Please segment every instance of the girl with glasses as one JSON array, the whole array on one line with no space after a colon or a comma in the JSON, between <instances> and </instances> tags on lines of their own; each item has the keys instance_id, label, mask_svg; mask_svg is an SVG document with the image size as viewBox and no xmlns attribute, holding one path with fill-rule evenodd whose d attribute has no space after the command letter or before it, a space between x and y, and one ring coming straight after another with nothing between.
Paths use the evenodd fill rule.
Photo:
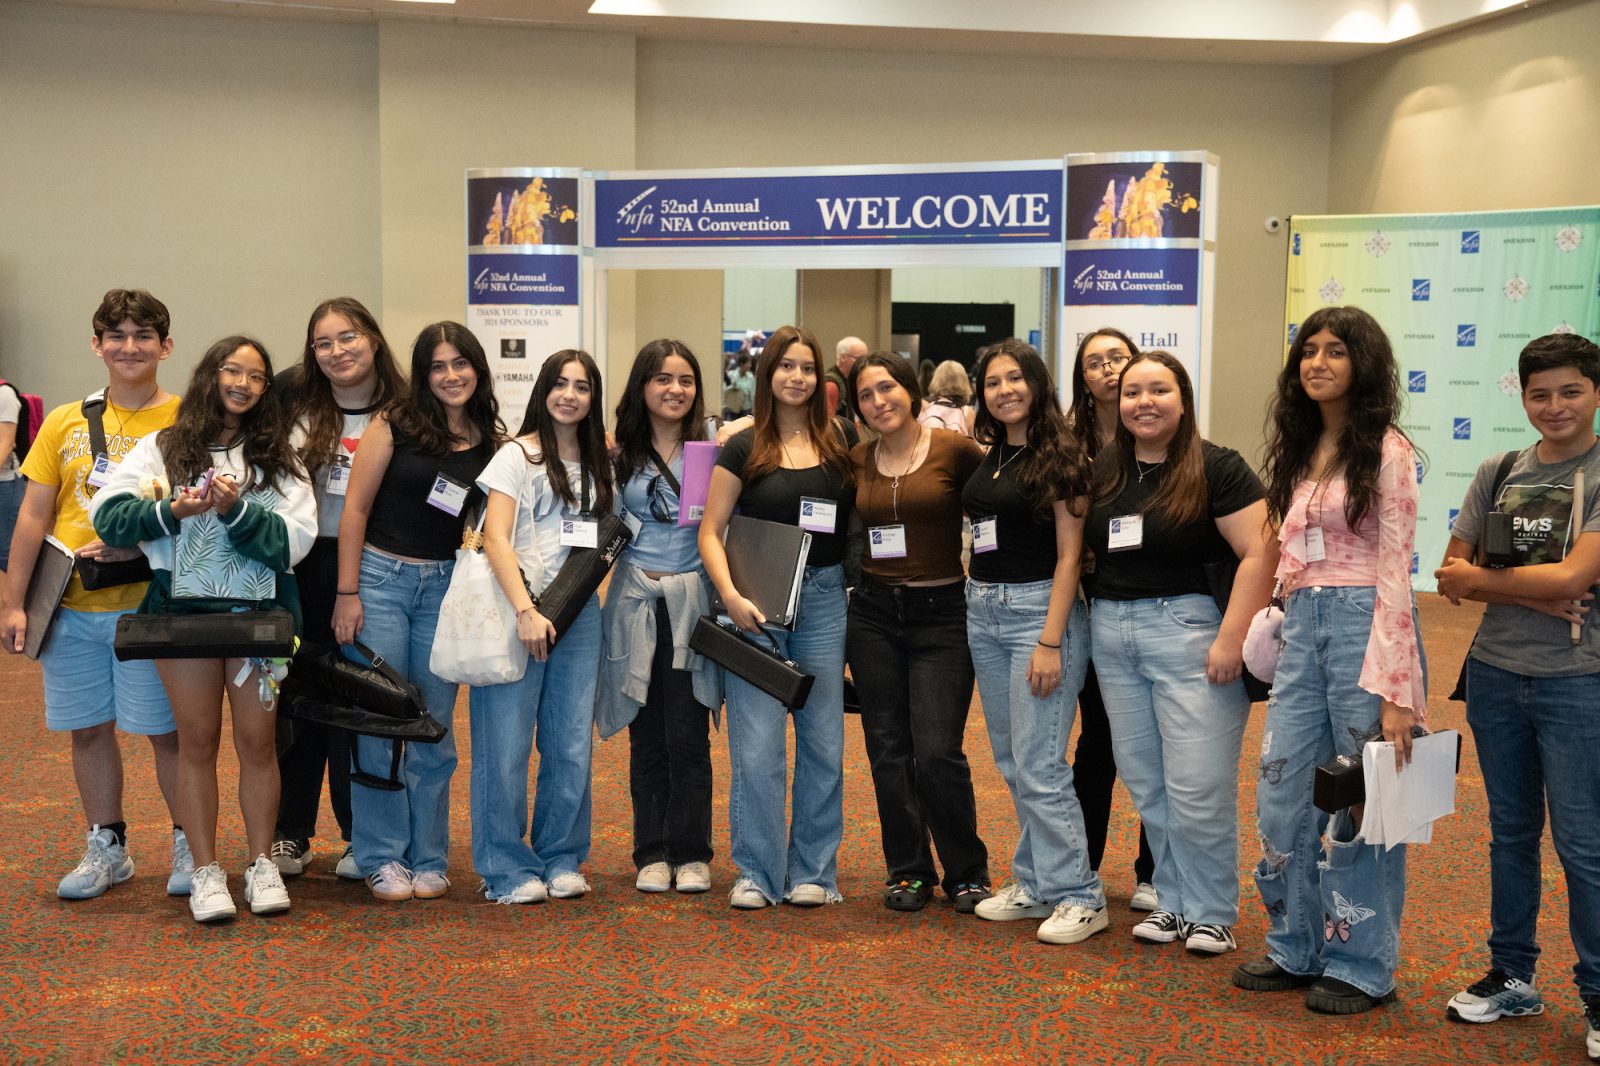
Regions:
<instances>
[{"instance_id":1,"label":"girl with glasses","mask_svg":"<svg viewBox=\"0 0 1600 1066\"><path fill-rule=\"evenodd\" d=\"M634 535L612 576L602 617L607 649L596 714L602 739L628 726L637 890L644 892L702 892L710 890L712 779L709 727L721 703L721 674L715 665L688 647L688 636L710 603L709 586L698 554L696 526L678 524L686 442L704 439L704 412L700 369L694 354L679 341L658 338L639 351L616 408L617 478L619 505Z\"/></svg>"}]
</instances>

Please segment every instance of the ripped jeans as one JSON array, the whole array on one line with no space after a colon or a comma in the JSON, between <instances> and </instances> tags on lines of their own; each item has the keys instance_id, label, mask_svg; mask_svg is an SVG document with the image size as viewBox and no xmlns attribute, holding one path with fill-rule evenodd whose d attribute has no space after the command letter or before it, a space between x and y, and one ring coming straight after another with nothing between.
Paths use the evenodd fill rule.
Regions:
<instances>
[{"instance_id":1,"label":"ripped jeans","mask_svg":"<svg viewBox=\"0 0 1600 1066\"><path fill-rule=\"evenodd\" d=\"M1388 850L1360 842L1348 810L1332 818L1313 807L1314 768L1338 754L1357 754L1380 716L1381 698L1358 687L1373 619L1375 588L1367 587L1311 587L1294 591L1287 603L1283 634L1285 643L1268 706L1257 793L1263 855L1254 876L1271 925L1266 937L1267 955L1287 972L1302 975L1322 974L1348 983L1375 997L1393 989L1405 888L1406 846ZM1321 838L1327 830L1326 852Z\"/></svg>"}]
</instances>

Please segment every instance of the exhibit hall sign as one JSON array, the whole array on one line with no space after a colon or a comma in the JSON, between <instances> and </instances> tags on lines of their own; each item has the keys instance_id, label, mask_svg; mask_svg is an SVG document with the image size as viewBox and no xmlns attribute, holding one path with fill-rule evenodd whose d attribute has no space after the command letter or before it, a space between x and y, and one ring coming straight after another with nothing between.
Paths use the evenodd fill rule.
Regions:
<instances>
[{"instance_id":1,"label":"exhibit hall sign","mask_svg":"<svg viewBox=\"0 0 1600 1066\"><path fill-rule=\"evenodd\" d=\"M1516 360L1529 340L1554 332L1578 332L1592 339L1600 337L1600 206L1442 215L1295 216L1290 220L1284 355L1307 315L1325 305L1356 305L1373 315L1390 337L1406 394L1402 426L1418 448L1421 490L1412 567L1416 589L1433 590L1433 571L1442 559L1458 509L1482 461L1538 440L1523 411Z\"/></svg>"},{"instance_id":2,"label":"exhibit hall sign","mask_svg":"<svg viewBox=\"0 0 1600 1066\"><path fill-rule=\"evenodd\" d=\"M1064 192L1061 365L1058 379L1064 400L1070 400L1070 361L1083 337L1105 326L1120 329L1141 349L1165 349L1180 361L1190 376L1195 392L1197 422L1202 434L1208 433L1211 362L1211 337L1218 161L1205 151L1074 154L1065 157Z\"/></svg>"},{"instance_id":3,"label":"exhibit hall sign","mask_svg":"<svg viewBox=\"0 0 1600 1066\"><path fill-rule=\"evenodd\" d=\"M549 353L568 348L582 348L580 212L582 170L543 168L468 169L466 177L467 325L483 345L494 377L502 415L508 425L519 425L541 363Z\"/></svg>"}]
</instances>

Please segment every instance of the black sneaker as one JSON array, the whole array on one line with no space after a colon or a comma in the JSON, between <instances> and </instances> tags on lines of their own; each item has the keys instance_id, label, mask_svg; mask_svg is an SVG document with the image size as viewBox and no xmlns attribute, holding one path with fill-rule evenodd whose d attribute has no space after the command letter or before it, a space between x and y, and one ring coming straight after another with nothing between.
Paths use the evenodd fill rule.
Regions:
<instances>
[{"instance_id":1,"label":"black sneaker","mask_svg":"<svg viewBox=\"0 0 1600 1066\"><path fill-rule=\"evenodd\" d=\"M309 839L280 839L273 842L270 858L283 877L292 877L301 875L312 858Z\"/></svg>"},{"instance_id":2,"label":"black sneaker","mask_svg":"<svg viewBox=\"0 0 1600 1066\"><path fill-rule=\"evenodd\" d=\"M1309 986L1318 980L1318 975L1302 975L1289 972L1268 956L1240 964L1233 973L1231 980L1235 986L1248 991L1267 992L1285 991Z\"/></svg>"},{"instance_id":3,"label":"black sneaker","mask_svg":"<svg viewBox=\"0 0 1600 1066\"><path fill-rule=\"evenodd\" d=\"M889 886L884 897L884 904L887 908L899 911L917 911L923 909L931 897L933 889L931 885L921 880L902 880Z\"/></svg>"},{"instance_id":4,"label":"black sneaker","mask_svg":"<svg viewBox=\"0 0 1600 1066\"><path fill-rule=\"evenodd\" d=\"M1397 997L1394 988L1382 996L1373 996L1354 986L1339 979L1323 976L1307 991L1306 1008L1321 1013L1339 1015L1351 1015L1365 1012L1378 1006L1394 1002Z\"/></svg>"},{"instance_id":5,"label":"black sneaker","mask_svg":"<svg viewBox=\"0 0 1600 1066\"><path fill-rule=\"evenodd\" d=\"M967 882L956 885L952 895L952 901L956 912L962 914L972 914L979 904L993 895L990 885L974 882Z\"/></svg>"}]
</instances>

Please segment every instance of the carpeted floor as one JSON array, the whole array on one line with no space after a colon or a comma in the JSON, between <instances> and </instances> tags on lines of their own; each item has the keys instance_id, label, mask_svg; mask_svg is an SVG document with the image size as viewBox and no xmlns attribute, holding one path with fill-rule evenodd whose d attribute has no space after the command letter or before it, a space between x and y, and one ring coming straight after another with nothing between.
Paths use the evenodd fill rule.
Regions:
<instances>
[{"instance_id":1,"label":"carpeted floor","mask_svg":"<svg viewBox=\"0 0 1600 1066\"><path fill-rule=\"evenodd\" d=\"M0 1062L393 1062L578 1060L767 1062L1506 1063L1584 1062L1581 1009L1571 986L1566 894L1552 850L1546 849L1543 984L1549 1009L1543 1017L1472 1028L1445 1021L1444 1000L1484 971L1488 889L1485 805L1470 734L1460 780L1458 815L1437 826L1434 845L1413 848L1397 1004L1350 1020L1310 1015L1297 995L1243 994L1227 981L1233 964L1262 953L1263 920L1248 872L1255 859L1254 783L1263 712L1254 713L1241 771L1240 953L1208 961L1129 938L1134 822L1121 786L1104 873L1113 914L1111 930L1073 948L1040 945L1032 922L992 923L957 917L943 901L908 916L883 909L876 817L858 725L847 721L846 833L839 864L844 905L736 913L727 906L726 748L717 738L716 885L707 896L646 896L634 891L624 738L597 746L591 896L528 907L496 907L477 895L468 849L465 729L454 790L452 892L441 901L377 904L362 885L333 878L327 842L307 875L291 882L292 912L203 929L190 921L184 901L166 897L167 825L143 740L125 736L127 814L138 876L95 901L67 903L54 896L55 881L82 854L82 833L65 737L44 731L36 666L0 655L0 704L9 750L0 826ZM1477 616L1428 598L1422 613L1433 677L1434 726L1462 728L1461 706L1443 701ZM975 707L966 742L998 884L1016 837L1015 820ZM224 784L222 839L236 900L245 856L231 789Z\"/></svg>"}]
</instances>

